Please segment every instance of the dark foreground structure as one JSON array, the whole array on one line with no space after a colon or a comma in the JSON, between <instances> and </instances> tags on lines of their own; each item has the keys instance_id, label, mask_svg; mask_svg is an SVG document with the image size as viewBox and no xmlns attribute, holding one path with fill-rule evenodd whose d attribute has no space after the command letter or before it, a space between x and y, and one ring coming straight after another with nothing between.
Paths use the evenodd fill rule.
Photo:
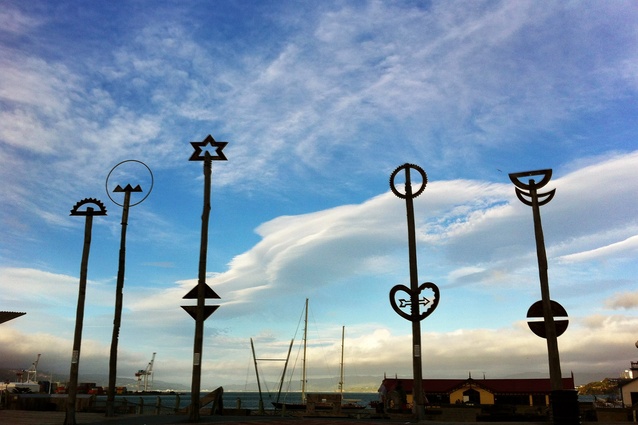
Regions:
<instances>
[{"instance_id":1,"label":"dark foreground structure","mask_svg":"<svg viewBox=\"0 0 638 425\"><path fill-rule=\"evenodd\" d=\"M474 379L470 376L466 379L422 379L424 393L427 399L426 420L447 422L458 421L462 423L481 422L550 423L552 412L551 406L552 394L550 379ZM384 411L389 414L411 412L413 383L413 379L385 378L379 390L383 401L377 407L377 411ZM613 408L607 409L595 408L592 403L579 403L580 411L580 421L585 422L612 423L626 423L633 420L634 411L630 408L625 409ZM574 377L562 378L564 388L574 388Z\"/></svg>"},{"instance_id":2,"label":"dark foreground structure","mask_svg":"<svg viewBox=\"0 0 638 425\"><path fill-rule=\"evenodd\" d=\"M390 416L383 418L364 418L360 419L352 418L317 417L269 416L208 416L202 415L197 423L201 425L225 424L244 425L394 425L403 425L413 422L404 416ZM187 415L117 415L108 419L102 414L78 412L77 417L78 424L103 425L179 425L189 423ZM0 410L0 423L14 425L60 425L64 418L64 412L48 412ZM458 425L468 423L464 421L448 420L426 420L419 423L437 425ZM584 425L590 424L621 425L629 422L612 421L583 422ZM482 422L487 424L492 423L502 425L508 425L521 424L522 422L501 421L503 422ZM535 422L524 422L528 425L546 425L547 422Z\"/></svg>"},{"instance_id":3,"label":"dark foreground structure","mask_svg":"<svg viewBox=\"0 0 638 425\"><path fill-rule=\"evenodd\" d=\"M423 382L438 382L438 390L429 389L424 392L435 399L437 395L447 394L447 398L458 396L463 398L460 402L444 403L432 403L431 399L425 410L426 417L418 422L411 410L411 389L407 383L404 390L391 385L402 381L394 379L384 381L390 389L386 394L387 407L385 412L381 403L364 408L347 411L343 409L294 411L268 410L263 413L239 408L226 408L221 400L212 393L201 401L200 419L195 422L201 424L236 424L271 425L299 423L306 425L373 425L421 423L450 425L471 423L528 424L550 424L549 407L528 405L523 402L525 393L540 401L542 397L520 391L510 383L502 383L509 380L469 380L427 380ZM77 423L97 425L172 425L192 422L186 410L160 402L143 404L138 402L136 397L124 398L115 407L116 414L112 417L105 417L103 403L95 403L95 396L81 395L77 401ZM29 394L5 394L0 411L0 424L21 425L61 425L64 419L65 395ZM636 412L630 408L596 408L590 403L586 404L580 403L582 424L629 424ZM487 402L495 393L494 404L482 404L469 400L477 395L474 391ZM521 402L524 404L505 404L506 395L511 403ZM405 405L401 406L402 393L405 397ZM512 380L516 382L539 380Z\"/></svg>"}]
</instances>

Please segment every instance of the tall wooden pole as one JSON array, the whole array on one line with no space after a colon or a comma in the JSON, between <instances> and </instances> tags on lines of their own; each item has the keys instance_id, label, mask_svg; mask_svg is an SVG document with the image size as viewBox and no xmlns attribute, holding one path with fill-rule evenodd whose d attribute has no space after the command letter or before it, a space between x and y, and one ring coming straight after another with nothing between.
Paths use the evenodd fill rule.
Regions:
<instances>
[{"instance_id":1,"label":"tall wooden pole","mask_svg":"<svg viewBox=\"0 0 638 425\"><path fill-rule=\"evenodd\" d=\"M551 301L549 290L548 275L548 266L540 213L540 207L550 202L555 194L556 188L544 193L538 193L539 189L543 187L550 181L552 174L552 169L546 169L516 173L509 173L510 180L516 187L515 192L519 200L524 204L532 207L541 293L541 301L544 324L541 331L530 326L534 333L545 338L547 342L548 358L551 392L551 404L552 422L557 425L580 424L577 392L571 388L567 389L563 388L557 339L560 332L556 328L555 314L566 314L563 308L557 303ZM524 177L541 176L539 183L530 177L527 183L521 181ZM532 312L532 317L538 314ZM534 309L534 304L530 309Z\"/></svg>"},{"instance_id":2,"label":"tall wooden pole","mask_svg":"<svg viewBox=\"0 0 638 425\"><path fill-rule=\"evenodd\" d=\"M106 210L103 204L96 199L85 199L74 206L71 211L71 215L86 215L83 248L80 270L79 288L74 337L71 362L67 404L64 425L76 425L76 406L79 364L85 304L88 268L88 264L92 234L93 215L106 215ZM86 203L92 203L98 206L100 210L96 211L93 207L87 207L86 212L79 211L79 207Z\"/></svg>"},{"instance_id":3,"label":"tall wooden pole","mask_svg":"<svg viewBox=\"0 0 638 425\"><path fill-rule=\"evenodd\" d=\"M205 306L206 298L220 298L206 283L208 234L211 200L212 160L226 160L223 150L228 142L218 142L209 134L202 142L190 142L194 149L189 161L203 161L204 185L204 195L200 243L200 251L198 273L198 285L183 298L197 298L197 306L182 306L195 320L195 325L191 393L191 403L189 409L189 421L194 422L199 421L200 411L201 374L203 355L204 321L220 306ZM209 152L209 148L215 148L214 156Z\"/></svg>"},{"instance_id":4,"label":"tall wooden pole","mask_svg":"<svg viewBox=\"0 0 638 425\"><path fill-rule=\"evenodd\" d=\"M416 232L415 227L413 199L421 194L427 185L427 175L422 168L414 164L405 164L395 169L390 178L390 186L395 195L406 200L406 210L408 234L410 277L410 287L403 285L395 285L390 292L390 301L393 308L400 316L412 322L412 329L413 397L413 412L417 421L423 420L425 416L425 398L423 389L422 368L422 353L420 321L431 314L437 307L439 300L439 289L433 282L426 282L419 286L416 247ZM416 170L422 177L421 187L413 191L410 172L411 169ZM396 187L395 180L398 173L403 170L405 171L405 193L401 193ZM399 299L401 305L397 305L396 294L404 292L409 294L409 303L404 299ZM425 297L419 299L423 290L432 291L431 300ZM409 314L401 309L409 304L410 308ZM427 308L421 313L421 304Z\"/></svg>"},{"instance_id":5,"label":"tall wooden pole","mask_svg":"<svg viewBox=\"0 0 638 425\"><path fill-rule=\"evenodd\" d=\"M125 195L123 206L123 212L121 226L121 237L119 254L118 271L116 287L115 314L114 315L113 328L110 352L109 367L109 377L107 393L106 412L106 417L111 417L115 415L114 407L116 387L116 377L118 345L122 311L123 305L123 292L125 272L126 248L126 237L130 202L131 190L123 190Z\"/></svg>"},{"instance_id":6,"label":"tall wooden pole","mask_svg":"<svg viewBox=\"0 0 638 425\"><path fill-rule=\"evenodd\" d=\"M534 180L530 180L529 182L532 205L535 235L541 292L541 296L546 337L548 352L548 357L550 381L552 390L562 390L563 388L557 337L557 333L551 305L548 277L548 266L541 220L538 196Z\"/></svg>"},{"instance_id":7,"label":"tall wooden pole","mask_svg":"<svg viewBox=\"0 0 638 425\"><path fill-rule=\"evenodd\" d=\"M210 156L207 155L204 161L203 171L204 175L204 195L201 232L197 295L196 323L195 327L193 361L191 393L191 402L189 414L189 421L194 422L199 420L201 381L201 368L203 352L204 327L205 313L206 285L207 253L209 220L211 207L210 200L212 173L212 162Z\"/></svg>"},{"instance_id":8,"label":"tall wooden pole","mask_svg":"<svg viewBox=\"0 0 638 425\"><path fill-rule=\"evenodd\" d=\"M79 362L84 312L87 277L88 261L90 249L93 217L87 214L85 225L85 232L80 274L78 301L76 313L76 320L70 374L66 414L64 425L76 425L75 409L77 390ZM93 208L87 209L92 212Z\"/></svg>"},{"instance_id":9,"label":"tall wooden pole","mask_svg":"<svg viewBox=\"0 0 638 425\"><path fill-rule=\"evenodd\" d=\"M413 350L412 349L413 371L413 396L414 412L418 420L424 419L425 415L425 407L422 383L421 333L420 320L419 288L416 245L415 225L414 216L413 197L410 173L410 167L405 168L406 175L405 180L407 221L408 233L409 256L410 272L410 301L411 305Z\"/></svg>"}]
</instances>

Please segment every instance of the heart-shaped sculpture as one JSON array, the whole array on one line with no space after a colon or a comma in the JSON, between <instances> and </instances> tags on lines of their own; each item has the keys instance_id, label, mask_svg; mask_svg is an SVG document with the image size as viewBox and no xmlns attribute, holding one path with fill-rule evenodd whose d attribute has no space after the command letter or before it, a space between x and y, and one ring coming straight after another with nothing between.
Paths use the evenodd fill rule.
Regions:
<instances>
[{"instance_id":1,"label":"heart-shaped sculpture","mask_svg":"<svg viewBox=\"0 0 638 425\"><path fill-rule=\"evenodd\" d=\"M421 321L432 313L438 305L440 292L438 287L433 282L425 282L419 286L417 296L419 304L418 311L420 311L420 305L426 306L426 310L418 314L416 318L413 318L412 314L401 310L401 307L409 306L411 312L411 289L404 285L397 285L392 288L389 295L390 297L390 302L395 312L405 319L411 321ZM423 291L428 289L432 291L432 296L428 298L424 296L421 299L421 294ZM406 294L406 298L399 298L399 306L397 303L396 294L402 292Z\"/></svg>"}]
</instances>

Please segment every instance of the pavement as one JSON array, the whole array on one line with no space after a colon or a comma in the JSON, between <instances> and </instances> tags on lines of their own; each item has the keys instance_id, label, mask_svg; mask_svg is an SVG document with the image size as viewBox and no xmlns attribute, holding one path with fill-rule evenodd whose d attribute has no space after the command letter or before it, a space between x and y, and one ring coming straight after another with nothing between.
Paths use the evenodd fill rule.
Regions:
<instances>
[{"instance_id":1,"label":"pavement","mask_svg":"<svg viewBox=\"0 0 638 425\"><path fill-rule=\"evenodd\" d=\"M196 424L203 425L218 425L223 424L246 425L400 425L414 423L406 418L385 419L381 418L369 418L313 417L289 416L285 417L272 415L226 416L208 416L202 415ZM76 425L183 425L191 423L187 415L143 415L127 414L108 418L102 413L92 413L76 412ZM64 425L65 412L52 412L16 410L0 410L0 425ZM480 424L517 425L551 425L547 422L478 422ZM456 422L424 421L421 424L432 425L458 425L477 422ZM583 422L583 425L627 425L631 422Z\"/></svg>"}]
</instances>

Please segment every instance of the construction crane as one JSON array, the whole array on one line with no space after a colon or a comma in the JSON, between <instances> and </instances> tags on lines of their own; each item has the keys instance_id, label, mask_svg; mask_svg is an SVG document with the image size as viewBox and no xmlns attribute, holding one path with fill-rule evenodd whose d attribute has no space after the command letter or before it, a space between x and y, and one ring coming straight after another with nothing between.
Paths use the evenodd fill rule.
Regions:
<instances>
[{"instance_id":1,"label":"construction crane","mask_svg":"<svg viewBox=\"0 0 638 425\"><path fill-rule=\"evenodd\" d=\"M29 370L27 370L27 382L37 382L37 368L41 354L38 354L36 359Z\"/></svg>"},{"instance_id":2,"label":"construction crane","mask_svg":"<svg viewBox=\"0 0 638 425\"><path fill-rule=\"evenodd\" d=\"M149 391L152 386L152 371L155 357L156 353L154 352L151 360L148 364L145 370L139 370L135 374L138 382L137 389L138 393L140 390L140 386L143 379L143 391L145 392ZM149 386L148 377L151 376L151 385Z\"/></svg>"}]
</instances>

